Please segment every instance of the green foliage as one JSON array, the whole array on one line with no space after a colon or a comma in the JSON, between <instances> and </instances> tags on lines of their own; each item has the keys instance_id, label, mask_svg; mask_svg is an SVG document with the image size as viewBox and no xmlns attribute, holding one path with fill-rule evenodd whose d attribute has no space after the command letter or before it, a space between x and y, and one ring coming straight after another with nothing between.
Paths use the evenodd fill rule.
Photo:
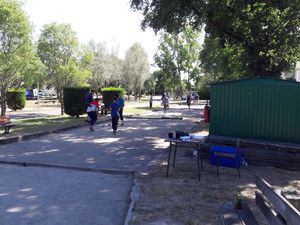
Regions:
<instances>
[{"instance_id":1,"label":"green foliage","mask_svg":"<svg viewBox=\"0 0 300 225\"><path fill-rule=\"evenodd\" d=\"M199 99L204 100L209 100L210 98L210 84L209 86L210 80L206 78L208 77L201 77L197 84L196 85L196 89L199 96Z\"/></svg>"},{"instance_id":2,"label":"green foliage","mask_svg":"<svg viewBox=\"0 0 300 225\"><path fill-rule=\"evenodd\" d=\"M26 90L22 89L9 89L7 93L7 104L8 108L9 108L15 111L18 110L23 109L25 107L26 101Z\"/></svg>"},{"instance_id":3,"label":"green foliage","mask_svg":"<svg viewBox=\"0 0 300 225\"><path fill-rule=\"evenodd\" d=\"M123 97L125 94L125 90L124 88L108 87L106 88L102 88L101 90L103 98L103 103L106 109L109 109L111 104L113 101L113 97L118 95Z\"/></svg>"},{"instance_id":4,"label":"green foliage","mask_svg":"<svg viewBox=\"0 0 300 225\"><path fill-rule=\"evenodd\" d=\"M13 0L0 0L0 78L1 76L0 87L1 92L0 96L1 110L1 115L5 115L6 109L6 94L9 88L16 88L20 87L24 80L24 78L27 74L32 62L35 57L31 41L31 27L29 23L28 19L21 7L19 1Z\"/></svg>"},{"instance_id":5,"label":"green foliage","mask_svg":"<svg viewBox=\"0 0 300 225\"><path fill-rule=\"evenodd\" d=\"M86 110L88 106L88 101L87 103L86 96L88 95L89 91L89 87L66 87L63 89L64 95L64 101L63 99L64 105L64 110L67 115L80 117L78 116L81 115L86 114Z\"/></svg>"},{"instance_id":6,"label":"green foliage","mask_svg":"<svg viewBox=\"0 0 300 225\"><path fill-rule=\"evenodd\" d=\"M154 92L155 90L155 81L152 73L151 77L146 80L144 84L144 91L148 94L150 94Z\"/></svg>"},{"instance_id":7,"label":"green foliage","mask_svg":"<svg viewBox=\"0 0 300 225\"><path fill-rule=\"evenodd\" d=\"M168 33L164 33L160 41L160 46L159 44L158 50L155 55L155 62L158 67L163 71L165 78L170 81L165 83L167 85L165 88L173 91L178 88L176 87L181 85L181 81L184 75L185 76L186 84L189 90L191 89L191 81L195 81L199 75L199 56L201 48L199 42L200 33L187 26L182 32L178 34L174 33L170 34ZM180 95L182 95L182 86L181 91Z\"/></svg>"},{"instance_id":8,"label":"green foliage","mask_svg":"<svg viewBox=\"0 0 300 225\"><path fill-rule=\"evenodd\" d=\"M222 71L226 69L222 64L226 65L226 59L231 63L230 70L235 70L234 64L238 64L238 59L243 62L236 67L237 71L233 71L235 76L241 72L243 76L257 76L280 77L282 71L287 71L294 66L295 62L300 59L299 49L300 43L300 5L299 0L289 0L283 1L273 0L251 1L242 1L238 0L226 1L212 0L208 1L164 0L151 1L139 0L131 0L131 7L135 10L141 11L144 15L144 19L142 23L143 28L151 27L156 31L165 30L169 32L178 32L184 29L187 25L191 25L199 30L205 25L206 38L211 40L218 39L217 51L220 55L224 55L225 59L218 58L219 64ZM233 57L238 51L238 58ZM226 70L223 74L229 74Z\"/></svg>"},{"instance_id":9,"label":"green foliage","mask_svg":"<svg viewBox=\"0 0 300 225\"><path fill-rule=\"evenodd\" d=\"M200 55L201 62L201 66L205 74L210 76L212 81L215 79L219 81L226 80L233 80L251 76L245 71L246 66L245 55L243 48L237 45L233 45L225 44L222 48L219 38L209 38L209 37L205 39L204 48Z\"/></svg>"},{"instance_id":10,"label":"green foliage","mask_svg":"<svg viewBox=\"0 0 300 225\"><path fill-rule=\"evenodd\" d=\"M150 69L147 54L146 52L140 43L134 43L126 52L125 56L124 65L124 85L127 90L128 91L133 92L135 96L135 98L140 94L145 82L150 76Z\"/></svg>"}]
</instances>

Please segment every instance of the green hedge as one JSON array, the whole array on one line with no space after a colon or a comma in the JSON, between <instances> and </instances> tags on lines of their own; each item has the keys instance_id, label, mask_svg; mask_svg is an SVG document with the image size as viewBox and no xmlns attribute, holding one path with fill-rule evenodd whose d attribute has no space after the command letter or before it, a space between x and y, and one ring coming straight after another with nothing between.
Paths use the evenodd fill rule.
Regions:
<instances>
[{"instance_id":1,"label":"green hedge","mask_svg":"<svg viewBox=\"0 0 300 225\"><path fill-rule=\"evenodd\" d=\"M64 95L63 94L64 98L63 100L64 106L64 111L67 115L79 117L81 115L86 114L86 110L88 106L88 103L86 98L89 92L89 87L66 87L63 89Z\"/></svg>"},{"instance_id":2,"label":"green hedge","mask_svg":"<svg viewBox=\"0 0 300 225\"><path fill-rule=\"evenodd\" d=\"M12 89L7 92L7 107L15 111L24 108L26 103L26 90L24 89Z\"/></svg>"},{"instance_id":3,"label":"green hedge","mask_svg":"<svg viewBox=\"0 0 300 225\"><path fill-rule=\"evenodd\" d=\"M125 93L125 89L123 88L107 87L109 88L102 88L101 91L103 98L103 100L102 100L105 107L105 109L109 109L111 104L113 101L113 97L117 95L118 94L123 97Z\"/></svg>"}]
</instances>

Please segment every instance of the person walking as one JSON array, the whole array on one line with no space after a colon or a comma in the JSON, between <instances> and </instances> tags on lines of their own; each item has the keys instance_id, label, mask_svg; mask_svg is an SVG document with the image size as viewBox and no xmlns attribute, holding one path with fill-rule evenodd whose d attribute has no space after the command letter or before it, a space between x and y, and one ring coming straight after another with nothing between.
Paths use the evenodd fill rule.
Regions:
<instances>
[{"instance_id":1,"label":"person walking","mask_svg":"<svg viewBox=\"0 0 300 225\"><path fill-rule=\"evenodd\" d=\"M88 103L90 103L94 100L93 99L95 93L94 89L93 91L92 89L86 97Z\"/></svg>"},{"instance_id":2,"label":"person walking","mask_svg":"<svg viewBox=\"0 0 300 225\"><path fill-rule=\"evenodd\" d=\"M113 99L113 103L112 103L110 108L111 112L112 124L113 134L117 135L116 134L118 125L119 115L119 106L117 100L118 100L117 96L114 96Z\"/></svg>"},{"instance_id":3,"label":"person walking","mask_svg":"<svg viewBox=\"0 0 300 225\"><path fill-rule=\"evenodd\" d=\"M99 99L97 98L95 99L91 102L90 103L87 109L87 113L90 120L89 121L88 120L89 124L90 131L95 131L93 127L97 120L97 116L99 107Z\"/></svg>"},{"instance_id":4,"label":"person walking","mask_svg":"<svg viewBox=\"0 0 300 225\"><path fill-rule=\"evenodd\" d=\"M187 95L187 99L186 97L187 101L187 104L190 112L191 99L191 95L190 91Z\"/></svg>"},{"instance_id":5,"label":"person walking","mask_svg":"<svg viewBox=\"0 0 300 225\"><path fill-rule=\"evenodd\" d=\"M125 101L123 97L119 94L117 96L117 102L119 106L119 111L118 109L119 113L119 116L121 121L121 125L119 126L123 126L124 125L123 110L123 109L125 105Z\"/></svg>"},{"instance_id":6,"label":"person walking","mask_svg":"<svg viewBox=\"0 0 300 225\"><path fill-rule=\"evenodd\" d=\"M152 92L149 98L149 108L152 108L153 99L153 95Z\"/></svg>"},{"instance_id":7,"label":"person walking","mask_svg":"<svg viewBox=\"0 0 300 225\"><path fill-rule=\"evenodd\" d=\"M167 94L164 93L163 98L162 96L162 101L163 109L164 113L166 113L168 108L169 102L169 100Z\"/></svg>"}]
</instances>

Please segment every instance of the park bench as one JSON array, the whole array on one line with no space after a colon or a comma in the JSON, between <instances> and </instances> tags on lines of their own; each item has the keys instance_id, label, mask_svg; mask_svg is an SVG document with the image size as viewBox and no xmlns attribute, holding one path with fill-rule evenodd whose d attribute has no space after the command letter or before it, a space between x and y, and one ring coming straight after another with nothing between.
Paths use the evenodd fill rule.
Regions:
<instances>
[{"instance_id":1,"label":"park bench","mask_svg":"<svg viewBox=\"0 0 300 225\"><path fill-rule=\"evenodd\" d=\"M271 225L300 225L300 213L295 206L294 206L282 195L271 186L267 181L260 177L256 175L256 185L258 189L255 194L256 196L256 205L260 210L266 218ZM219 212L220 218L223 225L254 225L258 224L255 218L248 207L246 203L243 203L242 209L236 209L235 205L231 202L227 202L220 205Z\"/></svg>"},{"instance_id":2,"label":"park bench","mask_svg":"<svg viewBox=\"0 0 300 225\"><path fill-rule=\"evenodd\" d=\"M0 116L0 126L4 127L5 131L4 132L5 134L9 134L10 128L16 125L11 122L9 117L7 116Z\"/></svg>"}]
</instances>

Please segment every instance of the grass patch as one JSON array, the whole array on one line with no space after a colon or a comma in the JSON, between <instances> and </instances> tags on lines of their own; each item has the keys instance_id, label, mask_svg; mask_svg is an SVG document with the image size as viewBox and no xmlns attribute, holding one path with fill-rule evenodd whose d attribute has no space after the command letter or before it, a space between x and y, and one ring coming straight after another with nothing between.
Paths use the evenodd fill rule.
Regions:
<instances>
[{"instance_id":1,"label":"grass patch","mask_svg":"<svg viewBox=\"0 0 300 225\"><path fill-rule=\"evenodd\" d=\"M11 129L13 135L14 134L26 134L30 133L41 132L51 130L57 128L61 128L74 125L78 125L86 123L83 121L87 118L85 116L80 118L65 116L50 116L48 117L43 117L24 119L15 120L14 123L17 125Z\"/></svg>"},{"instance_id":2,"label":"grass patch","mask_svg":"<svg viewBox=\"0 0 300 225\"><path fill-rule=\"evenodd\" d=\"M149 112L149 110L145 108L124 108L124 114L141 114L147 112Z\"/></svg>"}]
</instances>

